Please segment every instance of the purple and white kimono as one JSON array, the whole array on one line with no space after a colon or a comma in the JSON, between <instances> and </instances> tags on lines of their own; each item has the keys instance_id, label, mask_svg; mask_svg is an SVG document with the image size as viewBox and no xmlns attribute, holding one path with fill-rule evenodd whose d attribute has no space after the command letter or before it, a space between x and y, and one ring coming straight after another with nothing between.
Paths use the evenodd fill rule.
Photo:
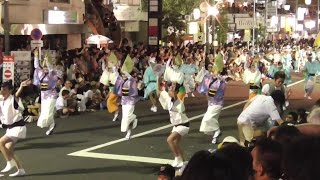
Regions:
<instances>
[{"instance_id":1,"label":"purple and white kimono","mask_svg":"<svg viewBox=\"0 0 320 180\"><path fill-rule=\"evenodd\" d=\"M198 92L201 94L206 94L208 98L208 108L202 120L200 128L200 132L211 135L214 133L212 132L219 130L219 124L218 119L223 106L224 100L224 95L225 91L226 83L224 78L220 76L212 76L211 74L207 74L203 79L203 80L198 88Z\"/></svg>"},{"instance_id":2,"label":"purple and white kimono","mask_svg":"<svg viewBox=\"0 0 320 180\"><path fill-rule=\"evenodd\" d=\"M33 84L40 87L41 93L41 109L40 116L38 120L37 125L41 128L48 127L54 123L54 113L56 100L57 96L56 87L57 82L62 73L56 70L49 66L48 68L48 72L46 72L40 67L38 58L35 58L34 63L35 70L34 73Z\"/></svg>"},{"instance_id":3,"label":"purple and white kimono","mask_svg":"<svg viewBox=\"0 0 320 180\"><path fill-rule=\"evenodd\" d=\"M138 93L137 84L134 78L130 76L129 75L128 79L124 79L120 76L118 76L118 77L115 84L115 90L114 88L115 93L119 96L121 96L122 114L121 127L121 132L126 132L130 129L129 128L133 129L136 128L137 124L137 120L136 116L134 112L135 105L138 100ZM129 127L132 122L134 122L133 123L132 127Z\"/></svg>"}]
</instances>

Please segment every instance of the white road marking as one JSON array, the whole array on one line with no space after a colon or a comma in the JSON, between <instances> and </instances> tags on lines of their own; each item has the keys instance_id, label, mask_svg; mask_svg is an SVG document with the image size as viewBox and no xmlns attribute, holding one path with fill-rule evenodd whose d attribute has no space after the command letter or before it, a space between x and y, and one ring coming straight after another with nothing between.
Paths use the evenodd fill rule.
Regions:
<instances>
[{"instance_id":1,"label":"white road marking","mask_svg":"<svg viewBox=\"0 0 320 180\"><path fill-rule=\"evenodd\" d=\"M79 152L76 154L72 156L86 157L103 159L116 160L128 161L135 162L139 162L155 164L171 164L173 160L169 159L165 159L148 157L138 156L121 155L113 154L96 153L92 152Z\"/></svg>"},{"instance_id":2,"label":"white road marking","mask_svg":"<svg viewBox=\"0 0 320 180\"><path fill-rule=\"evenodd\" d=\"M112 154L97 153L91 152L89 151L93 151L102 148L116 144L126 141L128 141L124 138L123 138L116 140L112 141L102 144L85 149L81 150L68 154L70 156L87 157L103 159L119 160L128 161L143 162L147 163L162 164L170 163L173 161L172 160L156 158L147 157L135 156L122 155ZM140 137L156 132L169 128L173 126L172 124L169 124L164 126L149 130L132 136L132 139ZM247 102L247 100L244 101L241 101L225 107L224 106L222 110L224 110L232 108L238 106ZM204 114L202 114L195 116L188 119L191 121L198 119L204 116ZM296 85L302 82L304 82L304 80L300 80L289 85L287 86L290 87Z\"/></svg>"}]
</instances>

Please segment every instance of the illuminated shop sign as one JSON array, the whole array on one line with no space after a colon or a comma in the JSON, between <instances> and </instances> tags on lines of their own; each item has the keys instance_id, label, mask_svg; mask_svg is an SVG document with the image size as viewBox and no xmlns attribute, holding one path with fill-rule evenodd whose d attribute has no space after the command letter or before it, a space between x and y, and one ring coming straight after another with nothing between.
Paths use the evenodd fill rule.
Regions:
<instances>
[{"instance_id":1,"label":"illuminated shop sign","mask_svg":"<svg viewBox=\"0 0 320 180\"><path fill-rule=\"evenodd\" d=\"M62 11L52 10L48 10L48 24L76 24L78 23L78 19L77 12L75 11Z\"/></svg>"}]
</instances>

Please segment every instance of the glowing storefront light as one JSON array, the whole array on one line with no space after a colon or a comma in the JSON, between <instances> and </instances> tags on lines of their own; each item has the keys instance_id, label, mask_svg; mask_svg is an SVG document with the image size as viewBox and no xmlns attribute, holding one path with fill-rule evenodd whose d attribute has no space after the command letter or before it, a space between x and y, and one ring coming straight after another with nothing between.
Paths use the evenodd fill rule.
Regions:
<instances>
[{"instance_id":1,"label":"glowing storefront light","mask_svg":"<svg viewBox=\"0 0 320 180\"><path fill-rule=\"evenodd\" d=\"M198 23L196 22L190 22L189 25L189 34L197 34L198 32Z\"/></svg>"},{"instance_id":2,"label":"glowing storefront light","mask_svg":"<svg viewBox=\"0 0 320 180\"><path fill-rule=\"evenodd\" d=\"M201 13L200 9L197 8L193 10L193 15L195 20L199 19L201 17Z\"/></svg>"}]
</instances>

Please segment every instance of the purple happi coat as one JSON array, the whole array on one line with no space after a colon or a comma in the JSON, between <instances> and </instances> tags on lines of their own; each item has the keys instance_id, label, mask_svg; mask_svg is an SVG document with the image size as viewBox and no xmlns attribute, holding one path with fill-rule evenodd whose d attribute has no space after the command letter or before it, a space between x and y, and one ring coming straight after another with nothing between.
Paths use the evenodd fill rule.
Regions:
<instances>
[{"instance_id":1,"label":"purple happi coat","mask_svg":"<svg viewBox=\"0 0 320 180\"><path fill-rule=\"evenodd\" d=\"M46 76L46 72L40 67L38 58L35 58L34 65L35 69L34 73L33 84L37 86L40 86L42 79L42 83L47 83L48 85L48 90L42 91L41 92L41 99L54 98L56 98L57 97L56 86L58 80L62 75L63 74L59 71L55 70L51 67L49 65L48 69L49 69Z\"/></svg>"},{"instance_id":2,"label":"purple happi coat","mask_svg":"<svg viewBox=\"0 0 320 180\"><path fill-rule=\"evenodd\" d=\"M131 76L127 79L124 79L120 76L119 75L116 81L114 90L115 94L122 97L121 100L121 105L135 105L135 104L138 100L138 92L136 80L132 77ZM123 88L127 88L129 92L128 95L124 95L122 91L123 91Z\"/></svg>"},{"instance_id":3,"label":"purple happi coat","mask_svg":"<svg viewBox=\"0 0 320 180\"><path fill-rule=\"evenodd\" d=\"M226 84L225 79L221 76L214 76L210 74L206 74L201 83L198 87L198 91L199 93L204 95L204 94L208 95L210 89L213 90L217 91L216 92L214 96L208 96L208 106L215 105L219 105L223 106L224 100L224 96Z\"/></svg>"}]
</instances>

